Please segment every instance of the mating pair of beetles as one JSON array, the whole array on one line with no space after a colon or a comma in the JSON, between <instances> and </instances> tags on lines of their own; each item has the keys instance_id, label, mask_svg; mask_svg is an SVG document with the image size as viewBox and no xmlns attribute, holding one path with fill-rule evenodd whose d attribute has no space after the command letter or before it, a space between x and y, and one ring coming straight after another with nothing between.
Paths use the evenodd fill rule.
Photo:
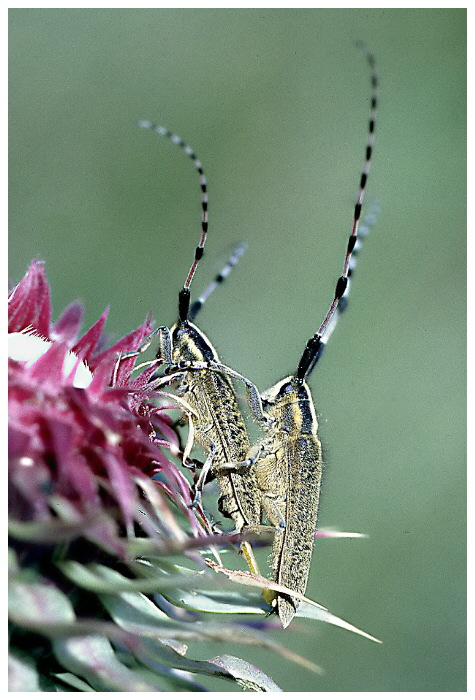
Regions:
<instances>
[{"instance_id":1,"label":"mating pair of beetles","mask_svg":"<svg viewBox=\"0 0 475 700\"><path fill-rule=\"evenodd\" d=\"M283 379L261 394L254 383L222 363L209 339L193 322L207 297L227 276L242 254L244 246L239 246L221 272L196 302L190 304L190 286L204 249L208 228L207 184L201 163L192 149L182 139L163 127L147 122L140 125L168 138L182 149L192 161L200 179L202 220L200 241L191 267L179 296L179 319L172 328L160 327L154 332L159 338L157 357L167 368L163 383L170 383L190 408L195 438L207 456L196 489L195 506L200 496L201 488L207 477L216 477L220 492L219 510L223 515L233 519L236 532L258 531L264 528L273 530L270 579L300 594L305 593L310 566L317 518L322 469L321 445L317 435L318 422L307 379L317 363L347 301L349 283L360 241L371 224L372 212L360 226L360 217L372 155L377 98L377 78L373 54L363 46L370 69L371 86L369 127L364 161L342 273L337 282L333 299L320 327L307 343L294 374ZM238 403L235 386L238 381L244 384L252 414L265 435L257 444L251 445L242 413ZM280 617L283 628L289 625L299 605L299 599L283 593L269 592L267 598ZM251 544L242 542L241 548L252 573L259 573Z\"/></svg>"}]
</instances>

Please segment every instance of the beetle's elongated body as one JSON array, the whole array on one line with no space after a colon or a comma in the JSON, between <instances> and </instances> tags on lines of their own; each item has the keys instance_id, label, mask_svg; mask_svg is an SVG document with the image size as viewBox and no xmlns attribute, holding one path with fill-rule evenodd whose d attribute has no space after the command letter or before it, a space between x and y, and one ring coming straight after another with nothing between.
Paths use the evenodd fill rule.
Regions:
<instances>
[{"instance_id":1,"label":"beetle's elongated body","mask_svg":"<svg viewBox=\"0 0 475 700\"><path fill-rule=\"evenodd\" d=\"M214 448L213 464L217 466L228 464L236 465L235 469L216 469L215 473L220 492L220 512L233 519L236 529L240 531L245 527L254 528L260 524L260 508L254 471L250 469L237 470L238 465L247 459L250 449L250 443L243 417L237 401L235 389L228 375L203 369L178 369L178 376L184 371L184 376L173 382L177 391L199 416L199 420L194 422L195 438L207 454ZM209 339L192 323L187 321L172 327L171 331L173 367L179 368L189 363L192 367L201 362L208 365L221 363ZM169 378L173 381L174 376L172 371Z\"/></svg>"},{"instance_id":2,"label":"beetle's elongated body","mask_svg":"<svg viewBox=\"0 0 475 700\"><path fill-rule=\"evenodd\" d=\"M268 436L258 445L250 450L261 454L254 465L258 487L261 491L261 502L269 522L276 527L271 554L271 579L299 593L305 594L310 569L318 512L323 465L321 444L318 435L318 421L311 392L306 380L321 356L324 348L335 327L338 316L346 308L349 286L341 282L341 277L337 284L337 290L342 290L332 323L326 324L320 336L314 335L307 344L295 375L285 378L261 395L263 409L269 419ZM283 627L288 627L300 604L300 600L278 593L271 601L279 614ZM376 213L373 209L360 227L360 237L364 237L375 219ZM250 404L256 414L257 419L260 415L260 407L253 389ZM358 250L353 243L349 243L354 255ZM279 527L279 518L285 522L285 528ZM274 498L278 509L272 509L271 505ZM355 260L353 256L350 270L354 270Z\"/></svg>"},{"instance_id":3,"label":"beetle's elongated body","mask_svg":"<svg viewBox=\"0 0 475 700\"><path fill-rule=\"evenodd\" d=\"M271 579L299 593L305 593L310 568L318 510L322 472L322 456L321 445L317 435L318 423L310 391L306 383L297 381L294 377L287 377L262 395L267 414L274 421L262 446L264 455L256 462L255 468L258 488L261 492L262 505L269 521L276 529L274 536L271 555ZM279 594L277 598L277 610L283 626L287 628L299 604L297 600ZM283 519L285 527L279 527Z\"/></svg>"}]
</instances>

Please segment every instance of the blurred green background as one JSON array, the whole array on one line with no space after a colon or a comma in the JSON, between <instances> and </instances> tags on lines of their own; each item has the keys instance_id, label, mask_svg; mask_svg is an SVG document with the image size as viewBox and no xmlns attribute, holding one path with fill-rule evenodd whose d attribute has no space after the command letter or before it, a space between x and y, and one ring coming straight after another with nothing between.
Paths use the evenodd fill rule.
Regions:
<instances>
[{"instance_id":1,"label":"blurred green background","mask_svg":"<svg viewBox=\"0 0 475 700\"><path fill-rule=\"evenodd\" d=\"M326 668L319 678L260 649L226 648L253 661L287 691L462 691L465 686L465 93L465 10L326 9L10 9L10 280L17 283L34 256L46 260L56 317L71 300L83 299L90 325L108 304L112 305L107 330L115 339L139 324L150 309L160 324L175 321L177 293L188 269L199 234L199 195L196 175L189 161L169 143L134 126L139 119L154 119L179 133L198 151L210 183L210 234L205 259L194 282L195 296L217 271L235 242L246 239L250 246L239 267L203 310L200 323L227 363L255 381L263 389L295 369L298 356L325 313L341 268L365 146L369 93L368 68L353 40L369 42L377 58L381 87L377 141L368 195L380 203L381 215L361 255L348 309L311 381L327 460L319 526L367 533L370 539L317 542L308 594L336 614L384 640L380 646L337 628L298 619L275 639ZM223 648L211 647L207 656L223 653Z\"/></svg>"}]
</instances>

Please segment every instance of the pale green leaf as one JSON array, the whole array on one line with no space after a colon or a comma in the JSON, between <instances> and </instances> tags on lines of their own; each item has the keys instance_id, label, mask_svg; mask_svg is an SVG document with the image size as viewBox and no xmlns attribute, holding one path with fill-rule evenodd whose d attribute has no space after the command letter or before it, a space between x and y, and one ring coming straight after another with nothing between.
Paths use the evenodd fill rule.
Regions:
<instances>
[{"instance_id":1,"label":"pale green leaf","mask_svg":"<svg viewBox=\"0 0 475 700\"><path fill-rule=\"evenodd\" d=\"M172 647L156 639L144 638L140 646L134 649L134 653L143 665L152 670L156 673L167 676L172 680L173 684L185 688L195 690L207 690L203 687L199 686L194 678L191 674L200 674L217 675L229 677L228 673L224 675L218 667L206 661L198 661L190 659L176 653Z\"/></svg>"},{"instance_id":2,"label":"pale green leaf","mask_svg":"<svg viewBox=\"0 0 475 700\"><path fill-rule=\"evenodd\" d=\"M281 688L270 678L259 669L246 661L230 655L223 655L210 660L210 662L225 669L246 691L283 692Z\"/></svg>"},{"instance_id":3,"label":"pale green leaf","mask_svg":"<svg viewBox=\"0 0 475 700\"><path fill-rule=\"evenodd\" d=\"M234 591L219 590L207 591L197 589L191 591L181 590L165 591L163 594L166 599L182 607L199 612L229 614L263 614L268 611L268 607L264 602L261 595L252 591L245 594Z\"/></svg>"},{"instance_id":4,"label":"pale green leaf","mask_svg":"<svg viewBox=\"0 0 475 700\"><path fill-rule=\"evenodd\" d=\"M302 617L319 620L342 628L355 633L377 643L382 643L380 640L354 626L333 614L324 608L317 608L308 603L303 602L299 607L294 617Z\"/></svg>"},{"instance_id":5,"label":"pale green leaf","mask_svg":"<svg viewBox=\"0 0 475 700\"><path fill-rule=\"evenodd\" d=\"M41 692L37 670L32 663L10 652L8 659L8 692Z\"/></svg>"},{"instance_id":6,"label":"pale green leaf","mask_svg":"<svg viewBox=\"0 0 475 700\"><path fill-rule=\"evenodd\" d=\"M147 597L141 593L137 592L124 592L118 595L102 594L99 597L114 621L118 625L122 628L134 634L157 636L158 634L157 629L166 630L169 628L173 629L176 624L181 624L172 620Z\"/></svg>"},{"instance_id":7,"label":"pale green leaf","mask_svg":"<svg viewBox=\"0 0 475 700\"><path fill-rule=\"evenodd\" d=\"M83 678L97 690L104 691L118 690L124 692L155 692L161 689L158 677L156 683L150 681L151 676L147 673L147 681L140 673L131 670L119 661L109 641L103 637L95 636L87 636L56 640L52 643L55 655L60 663L75 675Z\"/></svg>"},{"instance_id":8,"label":"pale green leaf","mask_svg":"<svg viewBox=\"0 0 475 700\"><path fill-rule=\"evenodd\" d=\"M73 674L68 672L64 673L51 674L65 685L68 685L77 690L83 692L95 692L93 688L88 684Z\"/></svg>"},{"instance_id":9,"label":"pale green leaf","mask_svg":"<svg viewBox=\"0 0 475 700\"><path fill-rule=\"evenodd\" d=\"M48 586L41 583L29 583L17 580L11 580L9 587L9 617L18 624L28 627L35 627L52 624L70 622L75 621L75 615L73 607L67 597L52 585Z\"/></svg>"},{"instance_id":10,"label":"pale green leaf","mask_svg":"<svg viewBox=\"0 0 475 700\"><path fill-rule=\"evenodd\" d=\"M206 571L194 571L188 568L183 574L154 576L154 569L149 569L150 573L146 578L129 578L110 568L99 564L84 565L74 561L64 561L57 564L62 573L79 586L88 590L99 593L115 593L126 591L160 592L168 588L175 588L179 586L187 586L194 587L197 580L201 579L206 575Z\"/></svg>"},{"instance_id":11,"label":"pale green leaf","mask_svg":"<svg viewBox=\"0 0 475 700\"><path fill-rule=\"evenodd\" d=\"M10 547L8 549L8 575L11 577L15 576L19 571L20 569L16 552Z\"/></svg>"}]
</instances>

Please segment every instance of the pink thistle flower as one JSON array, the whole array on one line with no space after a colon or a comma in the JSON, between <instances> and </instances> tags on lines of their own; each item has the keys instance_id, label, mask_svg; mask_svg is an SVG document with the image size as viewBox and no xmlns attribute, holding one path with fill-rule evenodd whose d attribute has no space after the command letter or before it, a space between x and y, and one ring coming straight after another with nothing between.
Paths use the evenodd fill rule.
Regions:
<instances>
[{"instance_id":1,"label":"pink thistle flower","mask_svg":"<svg viewBox=\"0 0 475 700\"><path fill-rule=\"evenodd\" d=\"M194 515L190 485L180 469L184 451L168 411L178 408L190 417L192 411L180 398L156 389L157 362L145 363L146 370L134 374L137 351L151 332L151 318L107 349L103 345L103 332L108 310L81 336L82 306L72 303L54 324L51 320L50 292L42 263L34 260L23 280L12 290L9 299L9 500L11 545L9 549L10 689L15 690L89 690L154 691L168 688L204 690L193 676L212 672L243 683L247 677L268 689L277 687L263 673L229 654L206 662L184 658L186 647L180 640L236 639L234 624L201 620L216 611L214 582L199 549L211 550L219 561L215 544L222 536L212 535L204 514ZM227 612L242 612L242 603L229 592ZM244 644L260 643L250 627L241 637ZM174 562L175 554L185 555L194 563L193 569Z\"/></svg>"},{"instance_id":2,"label":"pink thistle flower","mask_svg":"<svg viewBox=\"0 0 475 700\"><path fill-rule=\"evenodd\" d=\"M158 475L159 479L152 482L158 499L166 495L187 516L194 533L204 533L192 511L186 507L191 501L188 483L170 457L180 453L180 440L164 407L157 406L149 382L157 367L153 365L133 379L135 357L120 358L120 354L138 349L151 330L151 318L106 350L101 348L101 338L107 315L107 309L90 329L78 339L83 309L77 302L67 308L56 323L51 322L50 291L42 263L34 260L25 276L9 296L9 418L10 516L17 523L57 524L59 517L74 525L82 534L116 553L123 553L120 535L134 533L134 525L139 519L143 479ZM163 502L169 532L174 519L169 507Z\"/></svg>"},{"instance_id":3,"label":"pink thistle flower","mask_svg":"<svg viewBox=\"0 0 475 700\"><path fill-rule=\"evenodd\" d=\"M51 320L50 291L42 263L34 260L23 280L12 291L9 298L9 500L11 545L9 549L10 689L15 690L87 690L155 691L169 688L204 690L193 676L210 673L236 681L248 689L281 690L261 670L227 653L206 661L185 658L186 646L181 641L261 644L318 672L318 666L265 639L261 631L275 624L262 618L264 604L259 590L271 582L258 575L224 568L216 545L234 541L234 535L212 534L203 512L193 513L191 488L177 464L183 459L183 448L168 411L173 408L188 409L181 399L156 390L156 362L146 364L146 369L133 377L137 351L151 332L151 318L107 349L101 340L108 310L80 337L82 306L71 304L54 324ZM363 634L316 604L315 617ZM253 597L220 585L225 576L236 585L254 586ZM236 626L228 613L258 613L259 622L245 620ZM184 554L197 565L191 569L173 561L175 554ZM217 563L197 552L201 549L212 553ZM174 405L160 405L166 396Z\"/></svg>"}]
</instances>

